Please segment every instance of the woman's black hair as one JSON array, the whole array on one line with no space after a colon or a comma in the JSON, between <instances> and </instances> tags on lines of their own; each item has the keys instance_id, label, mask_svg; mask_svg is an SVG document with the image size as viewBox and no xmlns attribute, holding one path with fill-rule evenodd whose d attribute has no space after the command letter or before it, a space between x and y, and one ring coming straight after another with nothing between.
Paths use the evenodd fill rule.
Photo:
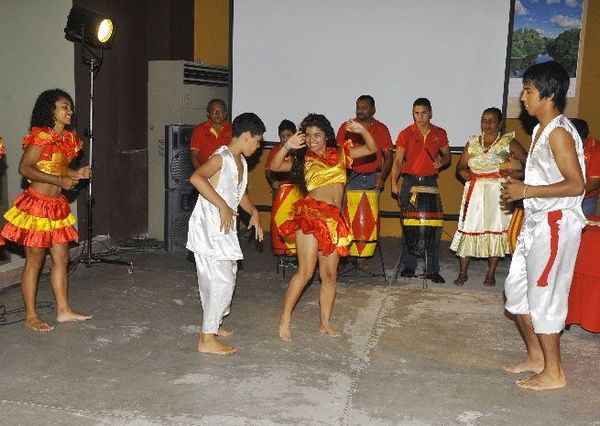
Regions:
<instances>
[{"instance_id":1,"label":"woman's black hair","mask_svg":"<svg viewBox=\"0 0 600 426\"><path fill-rule=\"evenodd\" d=\"M336 142L335 133L329 120L324 115L320 114L311 113L304 118L300 124L299 129L301 133L305 133L308 127L317 127L325 133L327 147L336 147ZM292 154L291 182L298 185L304 194L308 193L304 176L305 155L308 148L304 147L303 149L295 150Z\"/></svg>"},{"instance_id":2,"label":"woman's black hair","mask_svg":"<svg viewBox=\"0 0 600 426\"><path fill-rule=\"evenodd\" d=\"M501 123L503 118L503 116L502 112L499 108L495 107L491 107L487 108L483 111L482 116L483 118L483 114L488 113L492 113L496 115L499 123Z\"/></svg>"},{"instance_id":3,"label":"woman's black hair","mask_svg":"<svg viewBox=\"0 0 600 426\"><path fill-rule=\"evenodd\" d=\"M69 94L63 90L59 89L51 89L43 92L38 96L31 114L30 125L30 130L34 127L43 127L54 128L55 124L55 119L54 112L56 107L55 103L60 99L65 99L69 101L73 110L75 109L73 100ZM70 130L74 127L73 125L65 126L66 130ZM73 116L72 123L76 122L75 121Z\"/></svg>"}]
</instances>

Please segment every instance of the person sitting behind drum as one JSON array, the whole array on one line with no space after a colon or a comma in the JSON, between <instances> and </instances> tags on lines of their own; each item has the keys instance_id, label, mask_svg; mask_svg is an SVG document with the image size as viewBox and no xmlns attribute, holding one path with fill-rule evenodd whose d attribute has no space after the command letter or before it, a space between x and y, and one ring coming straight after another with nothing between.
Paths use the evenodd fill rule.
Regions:
<instances>
[{"instance_id":1,"label":"person sitting behind drum","mask_svg":"<svg viewBox=\"0 0 600 426\"><path fill-rule=\"evenodd\" d=\"M330 321L336 292L336 281L339 256L346 256L352 237L340 213L340 208L347 176L346 169L351 167L353 159L373 154L377 148L374 140L367 130L357 121L350 120L345 124L348 131L361 134L366 144L355 148L350 140L336 148L335 133L328 119L322 114L309 114L301 123L300 130L285 143L280 151L272 159L271 170L279 172L292 172L293 181L299 183L306 197L294 203L293 217L279 226L283 236L295 234L299 268L290 281L284 299L279 325L279 337L288 342L292 338L290 329L291 313L304 288L312 277L317 261L319 262L320 288L319 292L320 314L319 331L333 337L340 337L340 331L333 328ZM289 158L288 153L293 150L293 160Z\"/></svg>"},{"instance_id":2,"label":"person sitting behind drum","mask_svg":"<svg viewBox=\"0 0 600 426\"><path fill-rule=\"evenodd\" d=\"M527 152L514 137L514 132L501 133L502 115L500 109L493 107L484 110L480 122L481 134L470 138L466 144L457 167L457 172L462 180L466 181L461 205L458 226L450 247L459 256L460 272L453 285L462 286L468 279L468 267L471 257L488 258L488 268L483 286L495 286L495 273L499 258L510 253L508 230L511 215L506 206L501 200L502 178L508 176L518 179L523 177L521 163L525 163ZM515 158L520 169L515 168L501 172L500 168L507 157Z\"/></svg>"},{"instance_id":3,"label":"person sitting behind drum","mask_svg":"<svg viewBox=\"0 0 600 426\"><path fill-rule=\"evenodd\" d=\"M273 172L270 168L271 161L275 155L292 136L296 133L297 129L294 123L287 119L281 121L278 127L278 132L280 143L276 145L270 150L265 163L265 176L272 190L273 195L274 197L281 184L289 183L289 173Z\"/></svg>"}]
</instances>

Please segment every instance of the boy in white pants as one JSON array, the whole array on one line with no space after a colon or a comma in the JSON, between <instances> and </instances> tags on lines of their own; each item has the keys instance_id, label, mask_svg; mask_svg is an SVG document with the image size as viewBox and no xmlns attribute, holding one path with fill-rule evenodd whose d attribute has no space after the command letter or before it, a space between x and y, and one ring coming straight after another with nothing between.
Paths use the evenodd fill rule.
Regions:
<instances>
[{"instance_id":1,"label":"boy in white pants","mask_svg":"<svg viewBox=\"0 0 600 426\"><path fill-rule=\"evenodd\" d=\"M198 335L197 350L202 353L225 355L235 352L236 348L220 341L216 336L231 336L232 331L221 327L222 318L228 314L235 285L238 260L243 258L236 231L235 221L238 205L250 215L249 228L255 227L255 237L261 242L263 238L263 231L257 210L246 193L247 179L247 165L244 157L252 156L260 144L265 128L259 117L252 113L244 113L235 118L232 124L232 138L229 144L218 148L209 159L196 170L189 180L200 194L189 223L187 248L194 253L198 278L199 290L203 311L202 331Z\"/></svg>"},{"instance_id":2,"label":"boy in white pants","mask_svg":"<svg viewBox=\"0 0 600 426\"><path fill-rule=\"evenodd\" d=\"M531 66L523 75L523 91L521 99L529 115L533 116L540 122L534 129L532 142L526 165L524 183L510 178L503 188L503 197L509 201L524 200L525 218L505 283L506 309L516 315L516 323L527 348L527 359L521 363L505 365L504 369L513 373L530 372L535 374L516 382L519 387L536 390L558 389L567 385L560 358L560 336L567 314L568 296L579 246L581 233L586 221L581 209L581 204L585 188L583 146L576 129L562 113L566 102L566 95L569 84L569 76L563 67L554 61Z\"/></svg>"}]
</instances>

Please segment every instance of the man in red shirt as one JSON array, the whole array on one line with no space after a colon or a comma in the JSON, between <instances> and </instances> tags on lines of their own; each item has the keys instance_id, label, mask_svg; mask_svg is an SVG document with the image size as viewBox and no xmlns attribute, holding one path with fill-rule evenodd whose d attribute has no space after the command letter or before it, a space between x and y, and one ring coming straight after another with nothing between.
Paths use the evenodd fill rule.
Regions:
<instances>
[{"instance_id":1,"label":"man in red shirt","mask_svg":"<svg viewBox=\"0 0 600 426\"><path fill-rule=\"evenodd\" d=\"M232 129L231 124L226 121L227 117L227 108L225 102L220 99L211 99L207 106L207 116L208 120L200 124L194 129L191 137L190 148L191 161L194 168L195 169L208 160L212 153L218 148L229 143L232 137Z\"/></svg>"},{"instance_id":2,"label":"man in red shirt","mask_svg":"<svg viewBox=\"0 0 600 426\"><path fill-rule=\"evenodd\" d=\"M396 141L396 148L391 175L392 193L398 195L400 192L400 204L402 212L407 207L410 187L417 185L437 187L437 177L439 169L448 165L451 159L446 131L442 128L431 124L432 110L430 101L425 98L419 98L413 102L412 114L414 123L401 131ZM435 283L445 283L444 279L439 273L439 244L434 253L427 253L425 277ZM404 277L414 277L417 264L416 256L410 253L404 240L401 263L404 267L400 275ZM400 191L398 181L401 174L403 176L402 187Z\"/></svg>"},{"instance_id":3,"label":"man in red shirt","mask_svg":"<svg viewBox=\"0 0 600 426\"><path fill-rule=\"evenodd\" d=\"M579 134L583 143L584 149L585 172L586 182L586 190L582 204L583 213L587 216L595 216L600 192L600 141L593 138L590 134L588 125L586 121L582 119L571 119L572 122Z\"/></svg>"},{"instance_id":4,"label":"man in red shirt","mask_svg":"<svg viewBox=\"0 0 600 426\"><path fill-rule=\"evenodd\" d=\"M350 174L349 173L346 189L360 189L367 190L374 189L383 190L384 184L391 169L393 156L391 151L392 147L391 137L387 126L374 118L374 115L376 111L374 98L369 95L362 95L356 101L356 120L366 128L374 139L377 145L378 149L375 154L354 160ZM345 131L346 123L343 123L337 132L336 141L338 145L343 144L346 140L351 139L355 145L364 145L364 139L358 134Z\"/></svg>"}]
</instances>

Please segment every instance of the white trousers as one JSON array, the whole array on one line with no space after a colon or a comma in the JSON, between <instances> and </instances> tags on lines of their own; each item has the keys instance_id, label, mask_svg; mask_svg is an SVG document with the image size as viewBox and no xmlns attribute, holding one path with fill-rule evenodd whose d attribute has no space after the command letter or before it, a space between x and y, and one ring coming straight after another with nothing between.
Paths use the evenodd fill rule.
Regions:
<instances>
[{"instance_id":1,"label":"white trousers","mask_svg":"<svg viewBox=\"0 0 600 426\"><path fill-rule=\"evenodd\" d=\"M236 281L237 265L237 260L216 260L204 257L194 253L197 272L199 291L203 311L202 328L202 332L208 334L216 334L224 316L228 315Z\"/></svg>"},{"instance_id":2,"label":"white trousers","mask_svg":"<svg viewBox=\"0 0 600 426\"><path fill-rule=\"evenodd\" d=\"M569 209L548 213L546 220L541 221L533 227L524 224L515 249L507 278L505 282L506 309L513 314L530 314L535 334L552 334L561 332L567 315L568 297L581 236L582 225Z\"/></svg>"}]
</instances>

